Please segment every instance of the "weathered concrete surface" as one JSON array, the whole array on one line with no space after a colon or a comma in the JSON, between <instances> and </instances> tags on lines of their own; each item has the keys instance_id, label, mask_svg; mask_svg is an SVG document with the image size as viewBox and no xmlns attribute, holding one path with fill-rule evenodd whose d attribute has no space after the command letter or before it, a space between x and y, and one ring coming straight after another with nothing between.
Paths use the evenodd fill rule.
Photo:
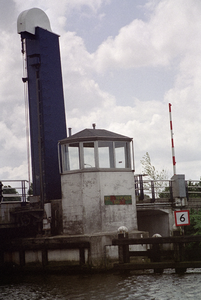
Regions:
<instances>
[{"instance_id":1,"label":"weathered concrete surface","mask_svg":"<svg viewBox=\"0 0 201 300\"><path fill-rule=\"evenodd\" d=\"M89 266L90 268L101 269L108 269L112 267L115 262L118 262L118 246L112 246L112 240L118 238L117 232L112 232L110 233L98 233L90 235L78 235L62 236L48 237L32 238L14 239L1 244L0 248L1 260L4 260L4 263L11 263L24 266L31 263L34 269L35 265L41 264L41 267L55 262L55 266L59 266L60 262L80 265L80 258L79 249L85 248L84 254L85 258L84 266ZM129 238L139 238L143 235L146 238L146 233L137 231L129 232ZM46 258L47 260L44 265L43 252L46 251ZM22 255L24 256L22 260Z\"/></svg>"},{"instance_id":2,"label":"weathered concrete surface","mask_svg":"<svg viewBox=\"0 0 201 300\"><path fill-rule=\"evenodd\" d=\"M157 233L164 237L165 236L171 236L172 234L173 227L174 223L174 213L172 209L173 208L165 208L167 209L156 207L155 209L153 205L152 206L152 207L144 209L137 207L137 209L138 229L140 230L149 232L149 236L151 237L155 234Z\"/></svg>"},{"instance_id":3,"label":"weathered concrete surface","mask_svg":"<svg viewBox=\"0 0 201 300\"><path fill-rule=\"evenodd\" d=\"M15 220L11 213L12 212L16 209L15 208L21 207L21 202L13 202L9 201L11 202L1 202L0 205L0 228L5 228L9 227L16 226Z\"/></svg>"},{"instance_id":4,"label":"weathered concrete surface","mask_svg":"<svg viewBox=\"0 0 201 300\"><path fill-rule=\"evenodd\" d=\"M62 186L62 196L63 218L63 228L64 234L90 234L98 232L110 232L117 231L118 228L123 225L127 227L129 231L137 230L136 204L135 200L134 181L133 172L124 172L120 171L118 172L83 172L64 174L61 176ZM132 204L120 205L106 205L104 201L104 196L109 196L112 195L130 195L132 198Z\"/></svg>"}]
</instances>

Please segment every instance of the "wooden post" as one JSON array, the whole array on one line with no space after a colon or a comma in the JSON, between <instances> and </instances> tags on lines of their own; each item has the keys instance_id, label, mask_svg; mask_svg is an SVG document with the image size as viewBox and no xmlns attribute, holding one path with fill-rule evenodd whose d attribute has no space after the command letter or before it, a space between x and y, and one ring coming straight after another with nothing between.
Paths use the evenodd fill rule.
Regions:
<instances>
[{"instance_id":1,"label":"wooden post","mask_svg":"<svg viewBox=\"0 0 201 300\"><path fill-rule=\"evenodd\" d=\"M42 249L42 263L43 267L47 265L48 265L48 253L47 249Z\"/></svg>"},{"instance_id":2,"label":"wooden post","mask_svg":"<svg viewBox=\"0 0 201 300\"><path fill-rule=\"evenodd\" d=\"M174 243L174 258L175 262L179 262L180 260L179 245L179 243Z\"/></svg>"},{"instance_id":3,"label":"wooden post","mask_svg":"<svg viewBox=\"0 0 201 300\"><path fill-rule=\"evenodd\" d=\"M184 259L184 253L185 255L184 250L185 250L184 247L184 243L175 243L174 246L174 256L175 262L182 262ZM175 268L175 272L178 274L182 274L186 272L186 268Z\"/></svg>"},{"instance_id":4,"label":"wooden post","mask_svg":"<svg viewBox=\"0 0 201 300\"><path fill-rule=\"evenodd\" d=\"M161 245L159 244L152 244L152 261L155 262L161 262L161 248L160 250ZM154 271L154 273L158 273L162 274L164 270L165 269L161 269L155 268Z\"/></svg>"},{"instance_id":5,"label":"wooden post","mask_svg":"<svg viewBox=\"0 0 201 300\"><path fill-rule=\"evenodd\" d=\"M83 248L79 248L79 253L80 261L80 265L84 265L85 263L85 248L81 247Z\"/></svg>"},{"instance_id":6,"label":"wooden post","mask_svg":"<svg viewBox=\"0 0 201 300\"><path fill-rule=\"evenodd\" d=\"M4 251L1 250L0 253L0 266L1 268L4 264Z\"/></svg>"},{"instance_id":7,"label":"wooden post","mask_svg":"<svg viewBox=\"0 0 201 300\"><path fill-rule=\"evenodd\" d=\"M119 251L119 263L129 263L130 261L129 249L129 245L119 245L118 249ZM118 234L118 239L121 239L128 238L128 233L124 233L122 234Z\"/></svg>"},{"instance_id":8,"label":"wooden post","mask_svg":"<svg viewBox=\"0 0 201 300\"><path fill-rule=\"evenodd\" d=\"M24 250L20 250L19 252L19 256L20 266L21 267L25 266L25 251Z\"/></svg>"}]
</instances>

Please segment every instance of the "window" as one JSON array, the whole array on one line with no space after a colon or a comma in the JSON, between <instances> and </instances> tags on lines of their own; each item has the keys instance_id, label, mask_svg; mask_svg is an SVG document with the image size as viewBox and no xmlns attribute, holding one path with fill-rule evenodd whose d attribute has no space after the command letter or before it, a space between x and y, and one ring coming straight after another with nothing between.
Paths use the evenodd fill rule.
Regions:
<instances>
[{"instance_id":1,"label":"window","mask_svg":"<svg viewBox=\"0 0 201 300\"><path fill-rule=\"evenodd\" d=\"M116 168L130 168L130 150L129 143L125 142L118 141L120 142L115 142L115 164Z\"/></svg>"},{"instance_id":2,"label":"window","mask_svg":"<svg viewBox=\"0 0 201 300\"><path fill-rule=\"evenodd\" d=\"M64 167L64 171L70 170L74 170L79 169L79 144L77 143L71 143L73 144L64 145L64 161L63 165Z\"/></svg>"},{"instance_id":3,"label":"window","mask_svg":"<svg viewBox=\"0 0 201 300\"><path fill-rule=\"evenodd\" d=\"M114 161L113 146L113 142L99 141L98 144L98 148L99 166L101 168L114 168Z\"/></svg>"},{"instance_id":4,"label":"window","mask_svg":"<svg viewBox=\"0 0 201 300\"><path fill-rule=\"evenodd\" d=\"M84 162L84 168L90 168L95 167L95 153L94 142L84 142L83 145Z\"/></svg>"},{"instance_id":5,"label":"window","mask_svg":"<svg viewBox=\"0 0 201 300\"><path fill-rule=\"evenodd\" d=\"M97 168L108 169L117 168L122 169L127 168L131 168L130 142L120 141L106 141L100 140L102 141L95 141L71 143L62 146L63 160L63 172L68 171L84 169Z\"/></svg>"}]
</instances>

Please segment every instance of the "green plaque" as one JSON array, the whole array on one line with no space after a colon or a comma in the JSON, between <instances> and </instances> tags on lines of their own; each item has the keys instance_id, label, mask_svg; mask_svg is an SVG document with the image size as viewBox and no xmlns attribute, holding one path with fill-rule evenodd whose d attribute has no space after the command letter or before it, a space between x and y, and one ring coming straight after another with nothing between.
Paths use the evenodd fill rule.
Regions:
<instances>
[{"instance_id":1,"label":"green plaque","mask_svg":"<svg viewBox=\"0 0 201 300\"><path fill-rule=\"evenodd\" d=\"M104 196L104 201L105 205L131 205L132 203L132 196L130 195L122 195L114 196L116 195L111 195L109 196Z\"/></svg>"}]
</instances>

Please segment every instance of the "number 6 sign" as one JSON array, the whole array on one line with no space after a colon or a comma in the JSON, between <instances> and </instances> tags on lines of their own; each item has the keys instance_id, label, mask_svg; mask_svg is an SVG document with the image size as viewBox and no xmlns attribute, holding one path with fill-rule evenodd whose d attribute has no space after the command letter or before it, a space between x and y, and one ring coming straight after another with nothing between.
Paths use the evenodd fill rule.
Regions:
<instances>
[{"instance_id":1,"label":"number 6 sign","mask_svg":"<svg viewBox=\"0 0 201 300\"><path fill-rule=\"evenodd\" d=\"M176 226L181 226L190 225L190 221L189 210L184 210L182 211L174 211L175 218L175 222Z\"/></svg>"}]
</instances>

